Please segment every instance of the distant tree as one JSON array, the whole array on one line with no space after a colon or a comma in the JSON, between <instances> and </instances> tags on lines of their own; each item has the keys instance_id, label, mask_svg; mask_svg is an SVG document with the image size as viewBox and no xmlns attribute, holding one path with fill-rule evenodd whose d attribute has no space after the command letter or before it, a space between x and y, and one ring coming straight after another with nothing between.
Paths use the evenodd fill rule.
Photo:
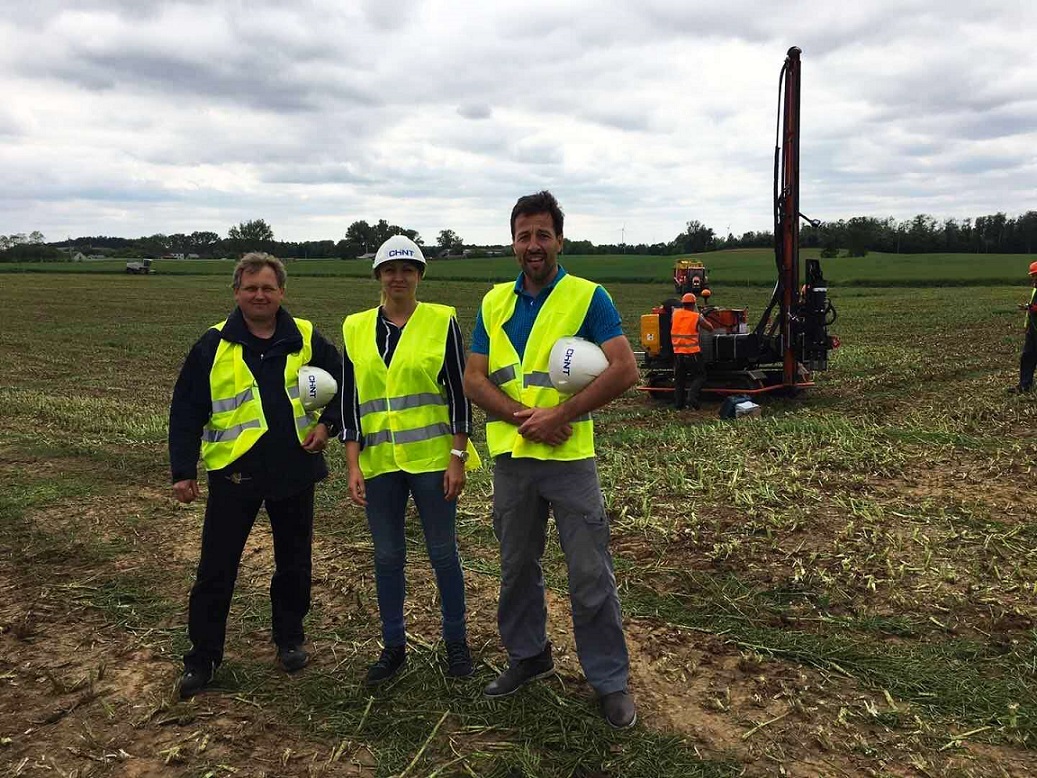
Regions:
<instances>
[{"instance_id":1,"label":"distant tree","mask_svg":"<svg viewBox=\"0 0 1037 778\"><path fill-rule=\"evenodd\" d=\"M234 249L242 254L251 251L269 251L274 240L274 234L272 229L263 218L240 223L236 226L231 227L228 233L228 239Z\"/></svg>"},{"instance_id":2,"label":"distant tree","mask_svg":"<svg viewBox=\"0 0 1037 778\"><path fill-rule=\"evenodd\" d=\"M137 246L141 254L152 257L164 255L170 250L169 237L164 234L155 234L150 236L142 237L137 241Z\"/></svg>"},{"instance_id":3,"label":"distant tree","mask_svg":"<svg viewBox=\"0 0 1037 778\"><path fill-rule=\"evenodd\" d=\"M284 256L289 256L313 259L318 258L330 258L335 256L335 242L331 240L322 240L320 241L306 241L298 243L287 243L281 244Z\"/></svg>"},{"instance_id":4,"label":"distant tree","mask_svg":"<svg viewBox=\"0 0 1037 778\"><path fill-rule=\"evenodd\" d=\"M53 247L41 242L31 242L24 239L8 246L5 250L0 251L0 262L50 262L68 260L67 256Z\"/></svg>"},{"instance_id":5,"label":"distant tree","mask_svg":"<svg viewBox=\"0 0 1037 778\"><path fill-rule=\"evenodd\" d=\"M220 237L216 232L208 231L196 231L190 234L190 244L192 253L205 254L210 254L218 245L220 241Z\"/></svg>"},{"instance_id":6,"label":"distant tree","mask_svg":"<svg viewBox=\"0 0 1037 778\"><path fill-rule=\"evenodd\" d=\"M437 245L441 251L445 250L452 254L457 254L461 252L464 246L462 238L450 229L445 229L439 232L437 240Z\"/></svg>"},{"instance_id":7,"label":"distant tree","mask_svg":"<svg viewBox=\"0 0 1037 778\"><path fill-rule=\"evenodd\" d=\"M564 238L563 253L573 256L580 255L591 255L597 252L597 247L589 240L579 240L575 241Z\"/></svg>"},{"instance_id":8,"label":"distant tree","mask_svg":"<svg viewBox=\"0 0 1037 778\"><path fill-rule=\"evenodd\" d=\"M877 230L879 223L874 219L867 217L853 217L846 223L845 232L845 238L848 257L863 257L867 255L869 245L873 245L877 238Z\"/></svg>"},{"instance_id":9,"label":"distant tree","mask_svg":"<svg viewBox=\"0 0 1037 778\"><path fill-rule=\"evenodd\" d=\"M340 241L336 248L339 255L346 257L358 257L366 253L373 252L386 240L395 235L403 235L421 246L422 239L418 231L390 224L382 218L374 226L363 220L359 220L352 223L348 227L343 241Z\"/></svg>"},{"instance_id":10,"label":"distant tree","mask_svg":"<svg viewBox=\"0 0 1037 778\"><path fill-rule=\"evenodd\" d=\"M344 239L344 245L340 250L345 257L358 257L377 248L375 230L365 220L358 220L348 226Z\"/></svg>"},{"instance_id":11,"label":"distant tree","mask_svg":"<svg viewBox=\"0 0 1037 778\"><path fill-rule=\"evenodd\" d=\"M190 237L183 233L176 233L168 236L169 247L172 252L185 255L191 252L192 244Z\"/></svg>"},{"instance_id":12,"label":"distant tree","mask_svg":"<svg viewBox=\"0 0 1037 778\"><path fill-rule=\"evenodd\" d=\"M411 229L402 228L394 225L393 229L398 230L392 234L400 234L411 240L419 246L424 246L423 240L418 231Z\"/></svg>"},{"instance_id":13,"label":"distant tree","mask_svg":"<svg viewBox=\"0 0 1037 778\"><path fill-rule=\"evenodd\" d=\"M1020 249L1026 253L1033 253L1037 248L1037 211L1030 210L1025 213L1017 219L1018 231L1018 246L1016 250Z\"/></svg>"},{"instance_id":14,"label":"distant tree","mask_svg":"<svg viewBox=\"0 0 1037 778\"><path fill-rule=\"evenodd\" d=\"M839 256L839 224L830 225L821 223L818 227L818 242L821 248L820 256L823 258L833 258Z\"/></svg>"},{"instance_id":15,"label":"distant tree","mask_svg":"<svg viewBox=\"0 0 1037 778\"><path fill-rule=\"evenodd\" d=\"M671 243L671 248L674 254L693 253L698 253L715 249L715 232L696 220L687 222L685 231L678 235Z\"/></svg>"},{"instance_id":16,"label":"distant tree","mask_svg":"<svg viewBox=\"0 0 1037 778\"><path fill-rule=\"evenodd\" d=\"M28 243L38 245L45 243L45 238L43 234L39 231L32 231L28 237Z\"/></svg>"}]
</instances>

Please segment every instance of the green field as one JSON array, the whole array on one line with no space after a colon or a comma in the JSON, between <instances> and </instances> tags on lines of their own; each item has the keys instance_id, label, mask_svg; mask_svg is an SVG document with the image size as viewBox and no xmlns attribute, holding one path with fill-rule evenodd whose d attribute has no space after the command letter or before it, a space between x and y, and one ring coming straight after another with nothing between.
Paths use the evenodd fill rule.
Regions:
<instances>
[{"instance_id":1,"label":"green field","mask_svg":"<svg viewBox=\"0 0 1037 778\"><path fill-rule=\"evenodd\" d=\"M1025 280L1029 258L1011 254L928 254L906 255L872 253L862 258L842 257L822 260L823 270L830 283L841 286L962 286L1018 283ZM560 261L569 271L607 283L613 282L654 284L671 277L675 257L657 256L605 255L601 256L563 256ZM741 249L694 255L708 266L711 282L739 286L772 286L775 278L773 250ZM496 281L518 272L513 258L431 260L428 276L430 280L467 281ZM333 276L367 277L371 271L368 262L336 260L296 260L288 262L293 278ZM124 273L125 261L105 260L77 263L0 263L0 272ZM155 260L153 268L158 275L229 275L232 260ZM817 258L818 250L803 250L802 259Z\"/></svg>"},{"instance_id":2,"label":"green field","mask_svg":"<svg viewBox=\"0 0 1037 778\"><path fill-rule=\"evenodd\" d=\"M603 723L580 673L567 616L565 567L553 538L545 562L560 678L532 686L504 702L489 702L479 692L505 661L495 626L497 558L491 526L489 470L472 475L459 516L477 680L450 684L438 662L438 602L419 534L412 534L407 613L412 659L400 680L371 694L362 683L365 666L377 655L378 630L370 547L362 512L348 504L341 451L330 453L331 479L318 490L310 667L292 679L275 669L269 635L270 536L261 518L246 551L228 629L227 657L214 691L182 704L174 695L203 507L176 504L169 489L165 442L169 395L181 362L196 337L230 310L229 262L156 262L157 274L141 278L85 263L71 273L0 273L0 404L0 763L14 774L328 775L646 777L804 775L1024 776L1037 773L1037 500L1034 495L1037 397L1009 397L1020 346L1026 263L1017 256L870 257L823 263L840 317L832 330L843 342L812 391L792 401L768 397L760 420L721 421L712 402L700 413L676 414L632 391L597 415L598 447L640 714L636 729L616 734ZM359 262L292 262L285 306L340 342L343 316L374 304L378 289ZM568 269L607 281L632 338L641 314L668 295L672 258L572 257ZM467 334L488 282L514 276L514 260L433 262L418 296L455 305ZM766 252L731 252L707 256L717 303L761 311L774 270Z\"/></svg>"}]
</instances>

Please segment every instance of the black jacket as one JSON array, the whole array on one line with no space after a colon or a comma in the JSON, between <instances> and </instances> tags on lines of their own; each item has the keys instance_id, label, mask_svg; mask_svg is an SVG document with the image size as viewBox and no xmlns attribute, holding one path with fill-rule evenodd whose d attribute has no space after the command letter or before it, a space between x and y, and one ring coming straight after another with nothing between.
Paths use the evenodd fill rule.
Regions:
<instances>
[{"instance_id":1,"label":"black jacket","mask_svg":"<svg viewBox=\"0 0 1037 778\"><path fill-rule=\"evenodd\" d=\"M209 329L195 344L187 356L173 391L169 421L169 448L172 482L196 478L203 428L212 412L209 378L220 339L243 345L244 360L257 382L269 428L250 450L226 468L208 473L210 478L226 478L253 488L265 498L278 499L290 496L328 476L323 456L307 453L300 445L296 431L293 410L284 388L285 355L302 349L302 336L290 315L282 308L278 311L274 336L269 339L258 339L248 330L240 309L235 308L222 330ZM309 362L337 377L341 374L341 358L335 347L315 329L312 338L312 356ZM329 436L335 436L341 430L340 401L337 394L320 415L320 422L328 426Z\"/></svg>"}]
</instances>

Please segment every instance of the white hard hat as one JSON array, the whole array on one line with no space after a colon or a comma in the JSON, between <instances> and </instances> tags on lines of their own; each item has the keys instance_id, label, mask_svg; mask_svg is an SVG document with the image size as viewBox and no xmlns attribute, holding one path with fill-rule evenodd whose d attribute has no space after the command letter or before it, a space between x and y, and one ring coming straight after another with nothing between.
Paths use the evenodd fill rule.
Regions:
<instances>
[{"instance_id":1,"label":"white hard hat","mask_svg":"<svg viewBox=\"0 0 1037 778\"><path fill-rule=\"evenodd\" d=\"M381 244L376 253L372 267L373 274L377 275L377 269L382 263L395 260L403 260L413 262L419 265L423 276L426 265L426 260L419 246L413 241L403 235L394 235Z\"/></svg>"},{"instance_id":2,"label":"white hard hat","mask_svg":"<svg viewBox=\"0 0 1037 778\"><path fill-rule=\"evenodd\" d=\"M331 401L338 389L337 381L330 373L318 367L310 365L306 365L299 369L298 377L300 399L305 410L310 411L322 409Z\"/></svg>"},{"instance_id":3,"label":"white hard hat","mask_svg":"<svg viewBox=\"0 0 1037 778\"><path fill-rule=\"evenodd\" d=\"M592 342L576 337L565 337L559 339L552 348L549 359L549 373L551 382L555 389L564 394L574 394L587 386L608 367L608 360L601 348Z\"/></svg>"}]
</instances>

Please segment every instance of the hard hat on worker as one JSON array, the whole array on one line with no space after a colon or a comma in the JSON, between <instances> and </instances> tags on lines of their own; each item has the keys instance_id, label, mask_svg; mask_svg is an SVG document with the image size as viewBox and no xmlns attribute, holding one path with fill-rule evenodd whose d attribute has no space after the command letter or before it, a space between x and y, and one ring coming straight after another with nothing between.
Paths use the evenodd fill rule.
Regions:
<instances>
[{"instance_id":1,"label":"hard hat on worker","mask_svg":"<svg viewBox=\"0 0 1037 778\"><path fill-rule=\"evenodd\" d=\"M549 358L549 374L551 383L558 392L565 394L574 394L587 386L608 367L608 360L601 348L591 341L575 337L562 337L553 345Z\"/></svg>"},{"instance_id":2,"label":"hard hat on worker","mask_svg":"<svg viewBox=\"0 0 1037 778\"><path fill-rule=\"evenodd\" d=\"M304 365L298 372L298 385L300 400L305 410L312 411L324 408L331 401L338 389L337 381L330 373L318 367L310 365Z\"/></svg>"},{"instance_id":3,"label":"hard hat on worker","mask_svg":"<svg viewBox=\"0 0 1037 778\"><path fill-rule=\"evenodd\" d=\"M1029 274L1034 275L1032 274L1037 274L1037 261L1034 262L1029 265Z\"/></svg>"},{"instance_id":4,"label":"hard hat on worker","mask_svg":"<svg viewBox=\"0 0 1037 778\"><path fill-rule=\"evenodd\" d=\"M681 299L682 304L692 304L696 303L697 298L694 294L689 292L684 294Z\"/></svg>"},{"instance_id":5,"label":"hard hat on worker","mask_svg":"<svg viewBox=\"0 0 1037 778\"><path fill-rule=\"evenodd\" d=\"M426 260L420 248L415 242L403 235L394 235L381 244L376 253L372 267L372 272L376 277L379 266L386 262L398 260L408 261L418 266L423 277L426 266Z\"/></svg>"}]
</instances>

